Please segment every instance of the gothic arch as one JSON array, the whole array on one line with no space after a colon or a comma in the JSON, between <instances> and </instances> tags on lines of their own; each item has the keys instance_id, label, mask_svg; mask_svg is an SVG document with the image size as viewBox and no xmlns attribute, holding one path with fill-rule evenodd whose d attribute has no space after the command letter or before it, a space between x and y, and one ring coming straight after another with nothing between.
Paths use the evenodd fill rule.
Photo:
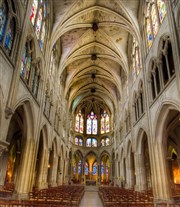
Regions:
<instances>
[{"instance_id":1,"label":"gothic arch","mask_svg":"<svg viewBox=\"0 0 180 207\"><path fill-rule=\"evenodd\" d=\"M15 112L19 107L22 107L24 111L24 116L26 124L27 136L28 139L33 138L34 138L34 125L35 121L34 114L34 110L32 102L30 101L30 97L28 96L26 96L22 98L13 106L12 110Z\"/></svg>"},{"instance_id":2,"label":"gothic arch","mask_svg":"<svg viewBox=\"0 0 180 207\"><path fill-rule=\"evenodd\" d=\"M156 114L157 114L155 118L155 125L156 127L153 133L154 141L156 143L163 143L166 141L162 139L163 137L162 135L164 134L163 129L168 115L171 110L175 110L180 111L180 109L178 103L177 103L170 101L164 101L158 109Z\"/></svg>"},{"instance_id":3,"label":"gothic arch","mask_svg":"<svg viewBox=\"0 0 180 207\"><path fill-rule=\"evenodd\" d=\"M142 145L142 140L145 133L147 136L146 130L145 132L144 128L141 127L138 131L137 135L134 137L136 137L135 142L135 152L140 154L141 153Z\"/></svg>"}]
</instances>

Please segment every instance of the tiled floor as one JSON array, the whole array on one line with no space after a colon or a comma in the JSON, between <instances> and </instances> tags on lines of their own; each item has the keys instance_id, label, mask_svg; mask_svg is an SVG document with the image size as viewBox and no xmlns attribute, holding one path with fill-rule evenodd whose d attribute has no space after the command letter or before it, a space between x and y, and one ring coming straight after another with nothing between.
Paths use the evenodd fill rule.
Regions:
<instances>
[{"instance_id":1,"label":"tiled floor","mask_svg":"<svg viewBox=\"0 0 180 207\"><path fill-rule=\"evenodd\" d=\"M90 192L86 191L84 194L83 198L82 199L79 207L103 207L102 203L99 197L98 192Z\"/></svg>"}]
</instances>

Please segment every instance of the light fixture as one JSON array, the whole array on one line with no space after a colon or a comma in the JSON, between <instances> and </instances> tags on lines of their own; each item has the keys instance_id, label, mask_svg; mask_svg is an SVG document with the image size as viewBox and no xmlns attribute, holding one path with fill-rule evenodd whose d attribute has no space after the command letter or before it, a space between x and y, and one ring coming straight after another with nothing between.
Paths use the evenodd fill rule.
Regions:
<instances>
[{"instance_id":1,"label":"light fixture","mask_svg":"<svg viewBox=\"0 0 180 207\"><path fill-rule=\"evenodd\" d=\"M91 88L91 92L94 93L96 92L96 89L95 88Z\"/></svg>"},{"instance_id":2,"label":"light fixture","mask_svg":"<svg viewBox=\"0 0 180 207\"><path fill-rule=\"evenodd\" d=\"M97 55L96 54L92 54L91 56L91 60L96 60L97 59Z\"/></svg>"},{"instance_id":3,"label":"light fixture","mask_svg":"<svg viewBox=\"0 0 180 207\"><path fill-rule=\"evenodd\" d=\"M92 29L96 32L98 30L98 26L96 22L95 21L92 25Z\"/></svg>"}]
</instances>

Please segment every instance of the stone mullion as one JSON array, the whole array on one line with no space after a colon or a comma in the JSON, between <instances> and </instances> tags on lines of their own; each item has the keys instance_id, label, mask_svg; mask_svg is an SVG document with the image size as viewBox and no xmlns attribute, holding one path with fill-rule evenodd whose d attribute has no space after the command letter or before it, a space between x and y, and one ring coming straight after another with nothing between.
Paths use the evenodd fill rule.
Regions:
<instances>
[{"instance_id":1,"label":"stone mullion","mask_svg":"<svg viewBox=\"0 0 180 207\"><path fill-rule=\"evenodd\" d=\"M155 76L155 71L152 72L154 82L155 90L155 96L156 98L158 93L157 92L157 84Z\"/></svg>"}]
</instances>

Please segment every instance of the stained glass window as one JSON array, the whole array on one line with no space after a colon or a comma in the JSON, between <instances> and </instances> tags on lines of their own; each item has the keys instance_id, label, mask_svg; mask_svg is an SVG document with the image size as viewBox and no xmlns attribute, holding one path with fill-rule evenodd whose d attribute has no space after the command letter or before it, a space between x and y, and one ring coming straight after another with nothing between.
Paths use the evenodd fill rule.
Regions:
<instances>
[{"instance_id":1,"label":"stained glass window","mask_svg":"<svg viewBox=\"0 0 180 207\"><path fill-rule=\"evenodd\" d=\"M30 20L34 26L37 10L38 6L38 0L33 0L31 9Z\"/></svg>"},{"instance_id":2,"label":"stained glass window","mask_svg":"<svg viewBox=\"0 0 180 207\"><path fill-rule=\"evenodd\" d=\"M78 165L78 174L81 174L82 168L82 162L83 161L79 160Z\"/></svg>"},{"instance_id":3,"label":"stained glass window","mask_svg":"<svg viewBox=\"0 0 180 207\"><path fill-rule=\"evenodd\" d=\"M151 30L150 20L148 17L146 20L146 27L148 39L148 47L150 48L152 45L153 40L153 36Z\"/></svg>"},{"instance_id":4,"label":"stained glass window","mask_svg":"<svg viewBox=\"0 0 180 207\"><path fill-rule=\"evenodd\" d=\"M132 58L133 64L132 62L133 72L133 81L135 81L140 71L141 67L141 57L139 48L136 40L135 39L134 37L133 39L133 45L132 54Z\"/></svg>"},{"instance_id":5,"label":"stained glass window","mask_svg":"<svg viewBox=\"0 0 180 207\"><path fill-rule=\"evenodd\" d=\"M76 131L82 133L83 133L83 123L84 121L83 116L81 112L81 109L78 114L76 116L75 130Z\"/></svg>"},{"instance_id":6,"label":"stained glass window","mask_svg":"<svg viewBox=\"0 0 180 207\"><path fill-rule=\"evenodd\" d=\"M86 147L91 147L91 138L88 138L86 141Z\"/></svg>"},{"instance_id":7,"label":"stained glass window","mask_svg":"<svg viewBox=\"0 0 180 207\"><path fill-rule=\"evenodd\" d=\"M152 45L154 39L158 32L160 24L162 23L164 18L165 18L166 14L166 9L164 0L150 0L147 2L146 11L146 27L147 41L147 45L149 49Z\"/></svg>"},{"instance_id":8,"label":"stained glass window","mask_svg":"<svg viewBox=\"0 0 180 207\"><path fill-rule=\"evenodd\" d=\"M97 140L94 138L88 138L86 141L86 147L97 147Z\"/></svg>"},{"instance_id":9,"label":"stained glass window","mask_svg":"<svg viewBox=\"0 0 180 207\"><path fill-rule=\"evenodd\" d=\"M36 26L35 31L37 38L38 39L39 39L41 30L42 20L42 8L40 8L38 14Z\"/></svg>"},{"instance_id":10,"label":"stained glass window","mask_svg":"<svg viewBox=\"0 0 180 207\"><path fill-rule=\"evenodd\" d=\"M5 46L6 49L10 52L11 51L14 38L15 32L15 21L13 17L10 22L10 24L6 33Z\"/></svg>"},{"instance_id":11,"label":"stained glass window","mask_svg":"<svg viewBox=\"0 0 180 207\"><path fill-rule=\"evenodd\" d=\"M79 146L83 146L83 141L80 137L79 140Z\"/></svg>"},{"instance_id":12,"label":"stained glass window","mask_svg":"<svg viewBox=\"0 0 180 207\"><path fill-rule=\"evenodd\" d=\"M75 145L77 145L82 146L83 144L83 139L78 137L75 137Z\"/></svg>"},{"instance_id":13,"label":"stained glass window","mask_svg":"<svg viewBox=\"0 0 180 207\"><path fill-rule=\"evenodd\" d=\"M37 98L39 86L40 78L40 65L38 62L34 68L34 70L32 76L32 89L31 89L34 96Z\"/></svg>"},{"instance_id":14,"label":"stained glass window","mask_svg":"<svg viewBox=\"0 0 180 207\"><path fill-rule=\"evenodd\" d=\"M109 171L107 163L106 166L106 173L108 176Z\"/></svg>"},{"instance_id":15,"label":"stained glass window","mask_svg":"<svg viewBox=\"0 0 180 207\"><path fill-rule=\"evenodd\" d=\"M88 175L89 171L89 166L87 162L85 162L85 175Z\"/></svg>"},{"instance_id":16,"label":"stained glass window","mask_svg":"<svg viewBox=\"0 0 180 207\"><path fill-rule=\"evenodd\" d=\"M156 10L156 5L154 4L152 4L151 11L152 25L153 29L152 27L154 36L155 37L157 33L159 28L158 23L158 16Z\"/></svg>"},{"instance_id":17,"label":"stained glass window","mask_svg":"<svg viewBox=\"0 0 180 207\"><path fill-rule=\"evenodd\" d=\"M110 139L108 138L106 138L106 146L110 145Z\"/></svg>"},{"instance_id":18,"label":"stained glass window","mask_svg":"<svg viewBox=\"0 0 180 207\"><path fill-rule=\"evenodd\" d=\"M106 137L108 138L102 138L101 140L101 144L102 148L104 146L109 146L110 144L110 138Z\"/></svg>"},{"instance_id":19,"label":"stained glass window","mask_svg":"<svg viewBox=\"0 0 180 207\"><path fill-rule=\"evenodd\" d=\"M45 22L43 22L42 31L41 32L40 45L41 51L43 49L43 45L45 37L46 31Z\"/></svg>"},{"instance_id":20,"label":"stained glass window","mask_svg":"<svg viewBox=\"0 0 180 207\"><path fill-rule=\"evenodd\" d=\"M73 171L75 175L76 173L76 162L73 167Z\"/></svg>"},{"instance_id":21,"label":"stained glass window","mask_svg":"<svg viewBox=\"0 0 180 207\"><path fill-rule=\"evenodd\" d=\"M97 147L97 140L94 138L92 138L92 147Z\"/></svg>"},{"instance_id":22,"label":"stained glass window","mask_svg":"<svg viewBox=\"0 0 180 207\"><path fill-rule=\"evenodd\" d=\"M105 146L105 139L103 139L105 138L101 139L101 146Z\"/></svg>"},{"instance_id":23,"label":"stained glass window","mask_svg":"<svg viewBox=\"0 0 180 207\"><path fill-rule=\"evenodd\" d=\"M97 174L97 163L96 161L93 165L92 174L95 175Z\"/></svg>"},{"instance_id":24,"label":"stained glass window","mask_svg":"<svg viewBox=\"0 0 180 207\"><path fill-rule=\"evenodd\" d=\"M104 173L104 165L102 161L101 163L101 175L105 174Z\"/></svg>"},{"instance_id":25,"label":"stained glass window","mask_svg":"<svg viewBox=\"0 0 180 207\"><path fill-rule=\"evenodd\" d=\"M93 113L95 112L92 111L91 112L87 117L87 122L86 133L89 134L97 134L97 115Z\"/></svg>"},{"instance_id":26,"label":"stained glass window","mask_svg":"<svg viewBox=\"0 0 180 207\"><path fill-rule=\"evenodd\" d=\"M32 57L32 42L28 41L29 42L26 42L23 53L22 57L21 68L21 75L24 80L28 83L29 83L30 71L31 71Z\"/></svg>"},{"instance_id":27,"label":"stained glass window","mask_svg":"<svg viewBox=\"0 0 180 207\"><path fill-rule=\"evenodd\" d=\"M165 5L164 0L157 0L158 9L159 13L160 22L162 23L163 20L166 15L166 9Z\"/></svg>"},{"instance_id":28,"label":"stained glass window","mask_svg":"<svg viewBox=\"0 0 180 207\"><path fill-rule=\"evenodd\" d=\"M3 1L0 5L0 42L2 42L5 34L5 31L7 23L8 12L8 8L5 2Z\"/></svg>"},{"instance_id":29,"label":"stained glass window","mask_svg":"<svg viewBox=\"0 0 180 207\"><path fill-rule=\"evenodd\" d=\"M79 141L78 137L75 137L75 145L79 145Z\"/></svg>"},{"instance_id":30,"label":"stained glass window","mask_svg":"<svg viewBox=\"0 0 180 207\"><path fill-rule=\"evenodd\" d=\"M101 115L101 134L103 134L109 132L110 127L109 126L109 115L105 112L107 111L103 111L103 113Z\"/></svg>"},{"instance_id":31,"label":"stained glass window","mask_svg":"<svg viewBox=\"0 0 180 207\"><path fill-rule=\"evenodd\" d=\"M47 13L47 1L45 0L37 1L39 0L33 0L31 10L30 19L34 27L35 33L39 41L39 45L41 50L44 48L44 44L46 32Z\"/></svg>"}]
</instances>

